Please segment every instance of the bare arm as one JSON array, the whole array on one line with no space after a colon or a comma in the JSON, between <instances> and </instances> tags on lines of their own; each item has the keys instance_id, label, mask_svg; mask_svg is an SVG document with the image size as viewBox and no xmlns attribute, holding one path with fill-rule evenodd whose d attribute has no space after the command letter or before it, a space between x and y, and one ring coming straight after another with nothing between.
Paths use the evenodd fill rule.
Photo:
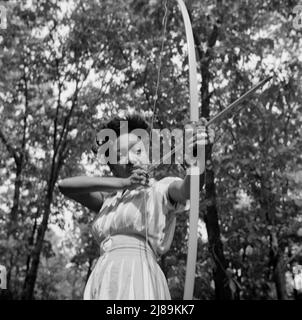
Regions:
<instances>
[{"instance_id":1,"label":"bare arm","mask_svg":"<svg viewBox=\"0 0 302 320\"><path fill-rule=\"evenodd\" d=\"M183 203L188 199L190 199L190 180L189 176L186 176L184 180L180 181L175 181L170 184L168 190L168 194L170 199L172 203L179 202L179 203Z\"/></svg>"},{"instance_id":2,"label":"bare arm","mask_svg":"<svg viewBox=\"0 0 302 320\"><path fill-rule=\"evenodd\" d=\"M172 202L175 202L184 203L185 201L190 199L190 175L186 175L186 177L182 180L172 182L169 186L168 191L169 197ZM203 180L203 175L200 175L200 188L202 187L204 179Z\"/></svg>"},{"instance_id":3,"label":"bare arm","mask_svg":"<svg viewBox=\"0 0 302 320\"><path fill-rule=\"evenodd\" d=\"M59 191L69 198L74 200L80 203L91 210L97 212L100 210L103 204L103 196L101 192L109 192L123 189L127 188L132 189L137 187L141 185L148 185L148 180L145 174L145 171L140 169L136 169L132 171L132 173L128 178L108 177L93 177L81 176L69 178L59 181Z\"/></svg>"},{"instance_id":4,"label":"bare arm","mask_svg":"<svg viewBox=\"0 0 302 320\"><path fill-rule=\"evenodd\" d=\"M183 181L175 181L170 184L168 189L168 193L169 197L172 201L177 202L183 203L190 198L190 176L188 173ZM193 144L193 147L197 142L197 145L200 145L200 159L205 159L205 146L209 143L213 143L215 134L213 129L209 128L204 133L200 132L194 137L191 138L188 142L189 144ZM203 162L199 163L200 177L200 189L203 185L204 181L204 175L205 167ZM206 120L202 118L200 122L201 127ZM190 163L187 164L190 165Z\"/></svg>"},{"instance_id":5,"label":"bare arm","mask_svg":"<svg viewBox=\"0 0 302 320\"><path fill-rule=\"evenodd\" d=\"M99 192L108 192L117 190L125 188L127 185L127 179L123 178L111 177L97 177L80 176L76 177L67 178L63 180L59 181L59 188L62 193L78 193Z\"/></svg>"},{"instance_id":6,"label":"bare arm","mask_svg":"<svg viewBox=\"0 0 302 320\"><path fill-rule=\"evenodd\" d=\"M59 191L69 198L74 200L79 203L91 210L97 212L101 209L103 202L103 196L101 192L108 192L122 189L128 186L130 182L126 179L113 177L95 177L80 176L68 178L59 181Z\"/></svg>"}]
</instances>

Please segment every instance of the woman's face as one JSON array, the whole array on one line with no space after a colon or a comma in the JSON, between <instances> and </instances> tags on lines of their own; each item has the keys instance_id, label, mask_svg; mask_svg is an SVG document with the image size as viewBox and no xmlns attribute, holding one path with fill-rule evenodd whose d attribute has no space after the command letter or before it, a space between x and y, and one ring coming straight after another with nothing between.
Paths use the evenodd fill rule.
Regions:
<instances>
[{"instance_id":1,"label":"woman's face","mask_svg":"<svg viewBox=\"0 0 302 320\"><path fill-rule=\"evenodd\" d=\"M126 133L119 136L117 140L117 144L113 148L117 155L117 164L110 164L111 170L113 171L114 175L120 177L125 178L130 176L133 169L137 167L147 169L149 162L148 154L144 145L141 139L136 135L131 133L129 134ZM127 157L128 159L128 164L127 161Z\"/></svg>"}]
</instances>

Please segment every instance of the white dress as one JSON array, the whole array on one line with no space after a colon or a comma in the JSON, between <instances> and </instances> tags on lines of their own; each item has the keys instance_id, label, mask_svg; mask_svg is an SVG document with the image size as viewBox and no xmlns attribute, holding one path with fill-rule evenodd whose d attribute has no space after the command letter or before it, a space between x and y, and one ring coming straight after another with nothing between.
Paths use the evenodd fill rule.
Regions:
<instances>
[{"instance_id":1,"label":"white dress","mask_svg":"<svg viewBox=\"0 0 302 320\"><path fill-rule=\"evenodd\" d=\"M171 182L182 179L175 177L168 177L158 181L152 180L149 187L140 187L134 190L121 191L110 195L106 198L100 211L92 225L92 233L100 245L102 254L95 266L87 282L84 294L84 299L101 299L148 300L154 299L163 300L171 299L165 277L156 260L158 256L168 251L172 243L176 221L176 214L189 210L189 200L185 204L177 203L173 205L168 198L168 187Z\"/></svg>"}]
</instances>

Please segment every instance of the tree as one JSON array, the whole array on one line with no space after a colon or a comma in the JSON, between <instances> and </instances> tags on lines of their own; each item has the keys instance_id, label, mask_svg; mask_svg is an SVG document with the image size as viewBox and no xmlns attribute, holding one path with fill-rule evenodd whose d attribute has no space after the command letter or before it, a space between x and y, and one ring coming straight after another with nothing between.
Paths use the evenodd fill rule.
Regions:
<instances>
[{"instance_id":1,"label":"tree","mask_svg":"<svg viewBox=\"0 0 302 320\"><path fill-rule=\"evenodd\" d=\"M33 1L32 6L24 6L25 1L14 7L8 27L1 37L0 108L1 112L0 149L3 155L1 159L0 256L9 271L9 286L13 298L40 299L72 296L79 299L83 283L74 277L87 278L95 260L96 246L81 223L76 227L82 230L81 236L71 242L75 247L68 280L62 282L66 277L62 267L68 263L56 248L56 238L49 236L49 226L56 225L63 229L66 211L76 210L87 224L92 217L79 206L75 207L59 195L56 185L57 179L88 172L83 163L84 157L91 166L95 161L88 151L101 120L129 109L137 109L149 116L153 109L163 29L164 5L159 1L70 1L65 8L60 1ZM207 150L207 158L210 162L205 175L205 194L200 203L200 219L206 222L208 243L199 242L195 297L201 299L285 299L288 294L285 289L285 271L291 272L292 265L300 261L301 254L299 250L301 203L299 179L301 139L298 129L300 124L301 76L301 44L298 32L293 29L291 12L296 2L257 1L251 2L234 1L230 4L222 1L186 1L193 25L200 79L201 115L209 119L270 72L275 71L275 78L271 84L263 89L263 94L244 103L245 109L219 124L216 144ZM161 56L162 62L161 77L156 108L155 128L183 128L188 119L188 102L187 57L182 20L176 2L169 2L166 38ZM187 217L179 217L173 247L160 261L166 275L174 298L182 298L186 253ZM156 177L185 174L176 166L157 168ZM53 278L49 278L48 270L53 271Z\"/></svg>"}]
</instances>

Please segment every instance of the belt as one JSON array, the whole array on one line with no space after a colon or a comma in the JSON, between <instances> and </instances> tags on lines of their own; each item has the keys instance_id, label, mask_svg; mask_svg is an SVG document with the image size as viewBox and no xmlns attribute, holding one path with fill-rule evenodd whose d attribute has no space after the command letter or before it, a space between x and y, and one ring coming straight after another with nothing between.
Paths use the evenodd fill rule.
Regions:
<instances>
[{"instance_id":1,"label":"belt","mask_svg":"<svg viewBox=\"0 0 302 320\"><path fill-rule=\"evenodd\" d=\"M156 253L150 244L146 240L144 236L136 234L114 234L109 236L108 236L101 242L100 246L102 251L106 252L110 252L116 249L129 248L139 248L151 253L155 258L155 259L158 257Z\"/></svg>"}]
</instances>

